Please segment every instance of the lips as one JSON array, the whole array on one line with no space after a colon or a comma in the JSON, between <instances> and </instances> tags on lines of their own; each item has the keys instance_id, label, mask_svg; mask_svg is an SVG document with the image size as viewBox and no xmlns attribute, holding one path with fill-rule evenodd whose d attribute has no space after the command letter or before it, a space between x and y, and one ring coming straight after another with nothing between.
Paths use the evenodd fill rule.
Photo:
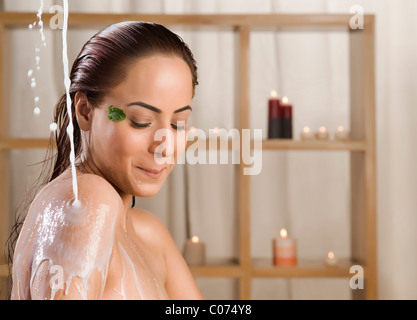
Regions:
<instances>
[{"instance_id":1,"label":"lips","mask_svg":"<svg viewBox=\"0 0 417 320\"><path fill-rule=\"evenodd\" d=\"M137 167L141 172L150 177L156 179L160 177L164 172L166 168L163 168L159 170L155 169L147 169L139 167Z\"/></svg>"}]
</instances>

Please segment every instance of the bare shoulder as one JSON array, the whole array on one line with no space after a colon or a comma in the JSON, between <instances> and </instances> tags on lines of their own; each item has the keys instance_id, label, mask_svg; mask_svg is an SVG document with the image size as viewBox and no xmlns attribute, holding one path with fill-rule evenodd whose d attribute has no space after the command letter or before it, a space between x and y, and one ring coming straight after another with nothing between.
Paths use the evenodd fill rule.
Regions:
<instances>
[{"instance_id":1,"label":"bare shoulder","mask_svg":"<svg viewBox=\"0 0 417 320\"><path fill-rule=\"evenodd\" d=\"M71 177L65 177L59 178L53 181L40 192L33 202L28 213L28 224L36 225L36 230L41 233L45 233L52 232L51 228L56 228L52 231L65 242L71 241L73 245L92 237L94 232L100 232L104 234L114 229L115 223L123 209L123 202L116 190L105 179L93 174L82 174L77 177L79 207L73 205L75 199ZM65 237L66 233L77 234L77 237Z\"/></svg>"},{"instance_id":2,"label":"bare shoulder","mask_svg":"<svg viewBox=\"0 0 417 320\"><path fill-rule=\"evenodd\" d=\"M86 210L93 212L99 207L107 206L112 212L116 213L124 207L121 199L117 192L111 184L103 178L94 174L82 174L77 176L78 198L81 202L81 206ZM65 211L74 200L73 184L71 175L68 175L53 181L43 189L35 199L32 205L37 212L43 207L47 206L57 208L62 207Z\"/></svg>"},{"instance_id":3,"label":"bare shoulder","mask_svg":"<svg viewBox=\"0 0 417 320\"><path fill-rule=\"evenodd\" d=\"M144 240L150 239L154 242L155 241L162 241L164 242L168 241L172 241L170 234L164 223L160 220L157 216L150 212L142 209L135 209L129 209L129 215L136 233L140 237Z\"/></svg>"}]
</instances>

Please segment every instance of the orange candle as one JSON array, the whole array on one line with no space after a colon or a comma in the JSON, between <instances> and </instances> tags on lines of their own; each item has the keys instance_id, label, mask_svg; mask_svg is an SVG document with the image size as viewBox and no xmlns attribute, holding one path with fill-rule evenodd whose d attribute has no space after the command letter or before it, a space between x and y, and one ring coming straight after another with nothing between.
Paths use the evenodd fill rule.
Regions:
<instances>
[{"instance_id":1,"label":"orange candle","mask_svg":"<svg viewBox=\"0 0 417 320\"><path fill-rule=\"evenodd\" d=\"M283 228L280 232L280 237L275 238L273 241L273 253L274 265L281 266L293 266L297 265L297 253L296 240L289 237L288 236L287 230Z\"/></svg>"}]
</instances>

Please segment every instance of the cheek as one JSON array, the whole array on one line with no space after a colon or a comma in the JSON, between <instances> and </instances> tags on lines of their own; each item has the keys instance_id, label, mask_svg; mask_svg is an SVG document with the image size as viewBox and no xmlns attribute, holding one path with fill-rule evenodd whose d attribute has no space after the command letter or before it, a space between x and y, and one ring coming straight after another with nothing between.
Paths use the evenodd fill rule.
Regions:
<instances>
[{"instance_id":1,"label":"cheek","mask_svg":"<svg viewBox=\"0 0 417 320\"><path fill-rule=\"evenodd\" d=\"M116 130L109 138L109 142L112 146L111 149L115 156L124 157L131 157L145 150L147 145L146 140L147 142L147 136L139 133L132 132L132 130Z\"/></svg>"},{"instance_id":2,"label":"cheek","mask_svg":"<svg viewBox=\"0 0 417 320\"><path fill-rule=\"evenodd\" d=\"M135 146L137 146L137 142L134 134L133 134L126 128L125 124L119 123L113 123L109 120L110 123L101 123L102 127L97 133L95 139L97 143L101 146L100 151L105 157L108 164L110 160L111 163L120 165L123 160L124 159L134 153Z\"/></svg>"},{"instance_id":3,"label":"cheek","mask_svg":"<svg viewBox=\"0 0 417 320\"><path fill-rule=\"evenodd\" d=\"M185 152L187 140L186 142L186 132L184 131L180 132L178 132L175 143L176 149L175 155L176 159L174 160L178 161L178 160L182 155Z\"/></svg>"}]
</instances>

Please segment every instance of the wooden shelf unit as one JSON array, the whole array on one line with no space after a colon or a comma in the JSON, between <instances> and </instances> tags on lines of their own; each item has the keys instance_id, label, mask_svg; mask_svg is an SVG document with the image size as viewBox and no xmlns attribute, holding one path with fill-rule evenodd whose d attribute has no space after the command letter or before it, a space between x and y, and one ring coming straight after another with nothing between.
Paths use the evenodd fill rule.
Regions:
<instances>
[{"instance_id":1,"label":"wooden shelf unit","mask_svg":"<svg viewBox=\"0 0 417 320\"><path fill-rule=\"evenodd\" d=\"M194 15L116 14L97 14L69 13L69 27L102 26L126 20L135 20L150 21L170 26L175 25L199 26L204 25L232 27L238 39L237 57L238 63L238 100L235 112L240 116L236 125L239 130L250 128L249 107L249 88L250 84L249 67L250 33L254 27L289 27L302 30L312 27L324 32L337 28L349 32L350 44L351 131L351 141L306 142L289 140L263 140L263 150L302 150L345 151L350 152L351 164L351 182L352 204L351 215L352 261L362 261L365 269L365 292L353 292L353 296L373 299L377 299L376 216L376 173L374 48L374 15L364 15L364 29L351 30L349 26L351 15L343 14L307 14L229 15ZM353 262L347 262L338 267L327 267L320 263L301 262L295 267L274 267L271 261L260 261L252 259L250 245L250 176L243 175L244 164L236 165L236 186L238 194L237 208L239 219L239 262L210 264L190 267L195 277L222 277L239 279L239 299L251 299L251 282L253 278L272 277L350 277L349 267ZM9 55L5 49L5 30L16 27L24 27L37 20L35 13L0 12L0 40L2 47L0 54L0 101L1 128L0 133L0 192L1 198L0 217L1 233L8 232L11 223L7 219L10 207L9 197L10 163L6 156L7 151L14 149L46 148L49 139L18 139L9 137L8 119L10 112L7 108L4 75L6 68L6 59ZM46 13L42 18L47 22L54 15ZM1 267L0 276L7 274L7 268Z\"/></svg>"}]
</instances>

